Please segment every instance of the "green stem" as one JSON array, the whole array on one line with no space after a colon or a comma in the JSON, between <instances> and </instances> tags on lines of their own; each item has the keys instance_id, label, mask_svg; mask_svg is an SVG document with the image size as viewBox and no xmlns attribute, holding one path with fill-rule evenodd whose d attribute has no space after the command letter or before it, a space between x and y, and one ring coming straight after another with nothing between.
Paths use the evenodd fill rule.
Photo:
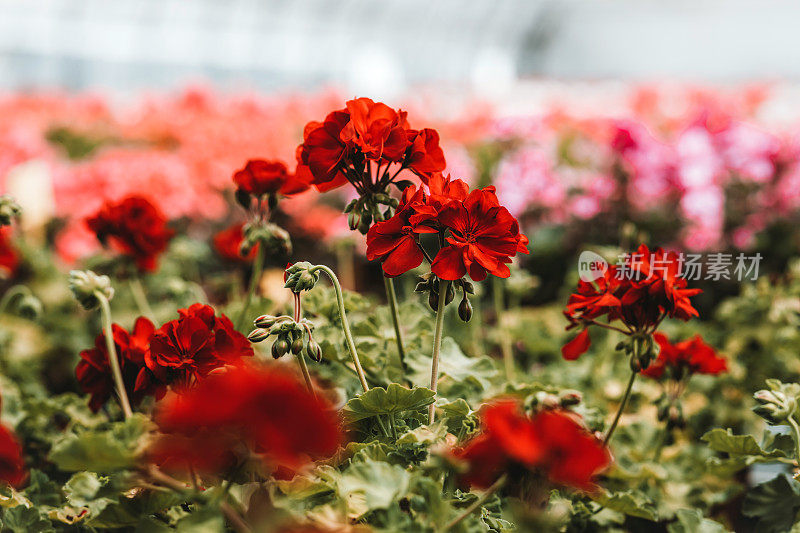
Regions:
<instances>
[{"instance_id":1,"label":"green stem","mask_svg":"<svg viewBox=\"0 0 800 533\"><path fill-rule=\"evenodd\" d=\"M617 426L621 416L628 402L631 395L633 384L638 373L638 372L632 370L631 376L628 382L627 387L612 424L604 438L603 445L607 446Z\"/></svg>"},{"instance_id":2,"label":"green stem","mask_svg":"<svg viewBox=\"0 0 800 533\"><path fill-rule=\"evenodd\" d=\"M19 296L23 296L32 294L30 290L27 286L20 284L13 286L7 290L0 301L0 314L4 313L15 297Z\"/></svg>"},{"instance_id":3,"label":"green stem","mask_svg":"<svg viewBox=\"0 0 800 533\"><path fill-rule=\"evenodd\" d=\"M139 277L135 275L129 281L132 296L137 307L140 313L155 323L155 315L147 299L143 286Z\"/></svg>"},{"instance_id":4,"label":"green stem","mask_svg":"<svg viewBox=\"0 0 800 533\"><path fill-rule=\"evenodd\" d=\"M408 376L408 369L405 360L405 353L403 345L397 301L396 291L393 279L384 276L384 283L387 297L392 316L396 339L398 354L404 378Z\"/></svg>"},{"instance_id":5,"label":"green stem","mask_svg":"<svg viewBox=\"0 0 800 533\"><path fill-rule=\"evenodd\" d=\"M296 354L296 357L307 386L312 395L316 398L316 395L306 362L302 351ZM293 293L294 299L294 315L293 319L296 324L299 324L301 319L301 301L299 293Z\"/></svg>"},{"instance_id":6,"label":"green stem","mask_svg":"<svg viewBox=\"0 0 800 533\"><path fill-rule=\"evenodd\" d=\"M791 415L787 420L792 429L794 438L795 448L795 453L796 455L795 460L797 464L800 464L800 427Z\"/></svg>"},{"instance_id":7,"label":"green stem","mask_svg":"<svg viewBox=\"0 0 800 533\"><path fill-rule=\"evenodd\" d=\"M504 305L504 287L501 279L495 277L493 280L493 296L496 319L498 330L500 337L500 346L503 358L506 376L508 382L513 382L515 378L515 373L513 355L513 351L510 339L504 325L504 316L505 312Z\"/></svg>"},{"instance_id":8,"label":"green stem","mask_svg":"<svg viewBox=\"0 0 800 533\"><path fill-rule=\"evenodd\" d=\"M394 413L390 413L392 414L387 415L393 438L394 438L395 442L398 440L398 435L396 425L395 417Z\"/></svg>"},{"instance_id":9,"label":"green stem","mask_svg":"<svg viewBox=\"0 0 800 533\"><path fill-rule=\"evenodd\" d=\"M447 292L449 288L450 281L440 280L439 285L438 305L435 322L433 349L432 353L431 376L431 383L430 388L435 394L438 388L439 366L439 362L441 345ZM429 406L429 423L433 423L435 416L435 402Z\"/></svg>"},{"instance_id":10,"label":"green stem","mask_svg":"<svg viewBox=\"0 0 800 533\"><path fill-rule=\"evenodd\" d=\"M453 528L477 510L483 506L488 499L504 486L508 476L504 474L493 484L474 502L459 515L444 526L439 532L443 533Z\"/></svg>"},{"instance_id":11,"label":"green stem","mask_svg":"<svg viewBox=\"0 0 800 533\"><path fill-rule=\"evenodd\" d=\"M333 285L336 293L338 307L340 315L343 330L348 348L360 382L365 392L369 390L365 375L359 359L351 332L345 309L343 294L339 281L335 273L328 267L324 265L317 265L309 269L309 274L320 270L326 273Z\"/></svg>"},{"instance_id":12,"label":"green stem","mask_svg":"<svg viewBox=\"0 0 800 533\"><path fill-rule=\"evenodd\" d=\"M133 415L125 387L114 340L111 312L109 301L101 291L95 291L95 296L100 304L103 327L108 356L113 378L116 386L119 399L126 420Z\"/></svg>"},{"instance_id":13,"label":"green stem","mask_svg":"<svg viewBox=\"0 0 800 533\"><path fill-rule=\"evenodd\" d=\"M265 246L259 243L253 265L252 269L250 282L246 296L245 301L236 321L236 327L239 331L243 326L252 300L258 288L258 285L261 278L264 264L264 252Z\"/></svg>"}]
</instances>

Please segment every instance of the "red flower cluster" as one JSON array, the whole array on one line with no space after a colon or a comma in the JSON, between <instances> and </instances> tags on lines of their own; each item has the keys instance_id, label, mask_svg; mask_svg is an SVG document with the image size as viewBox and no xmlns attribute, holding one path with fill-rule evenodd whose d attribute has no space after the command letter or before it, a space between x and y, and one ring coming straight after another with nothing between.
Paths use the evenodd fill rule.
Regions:
<instances>
[{"instance_id":1,"label":"red flower cluster","mask_svg":"<svg viewBox=\"0 0 800 533\"><path fill-rule=\"evenodd\" d=\"M215 472L230 465L243 443L250 451L262 455L270 465L292 470L300 469L313 458L326 457L334 453L343 439L335 411L323 400L315 397L292 376L274 369L239 366L210 376L185 393L168 396L160 405L155 419L164 435L156 443L151 452L152 460L163 467L174 470L184 468L190 465L196 469Z\"/></svg>"},{"instance_id":2,"label":"red flower cluster","mask_svg":"<svg viewBox=\"0 0 800 533\"><path fill-rule=\"evenodd\" d=\"M138 196L130 196L118 202L107 202L97 213L86 220L89 229L94 232L101 243L109 245L118 252L133 259L140 270L151 272L157 268L157 258L165 249L174 232L167 227L168 220L148 199Z\"/></svg>"},{"instance_id":3,"label":"red flower cluster","mask_svg":"<svg viewBox=\"0 0 800 533\"><path fill-rule=\"evenodd\" d=\"M239 364L242 358L252 356L254 352L248 340L235 329L230 319L224 315L216 316L213 307L197 303L186 309L178 310L179 318L165 323L155 332L150 341L150 349L145 355L145 364L160 383L182 387L192 384L199 377L205 377L212 371L222 366Z\"/></svg>"},{"instance_id":4,"label":"red flower cluster","mask_svg":"<svg viewBox=\"0 0 800 533\"><path fill-rule=\"evenodd\" d=\"M652 333L666 316L686 320L699 315L691 303L690 297L700 293L701 289L688 289L686 280L680 276L681 266L678 254L657 249L652 252L642 243L635 254L629 254L622 265L610 265L602 277L593 282L579 281L577 291L570 296L564 313L570 323L567 329L583 326L581 333L562 348L562 355L569 360L575 360L590 347L590 339L587 327L593 324L603 326L595 320L606 315L608 323L620 320L631 335L635 332Z\"/></svg>"},{"instance_id":5,"label":"red flower cluster","mask_svg":"<svg viewBox=\"0 0 800 533\"><path fill-rule=\"evenodd\" d=\"M145 357L149 350L149 342L156 328L147 318L141 317L136 320L133 329L130 333L116 323L112 325L113 337L127 394L132 405L137 405L145 397L149 395L162 396L166 388L156 383L145 365ZM106 403L115 391L115 385L110 366L104 332L96 337L94 348L82 351L79 355L81 359L76 367L76 378L83 392L90 395L89 407L96 412Z\"/></svg>"},{"instance_id":6,"label":"red flower cluster","mask_svg":"<svg viewBox=\"0 0 800 533\"><path fill-rule=\"evenodd\" d=\"M11 229L7 227L0 227L0 279L12 277L17 270L19 265L19 256L17 252L13 247L11 243Z\"/></svg>"},{"instance_id":7,"label":"red flower cluster","mask_svg":"<svg viewBox=\"0 0 800 533\"><path fill-rule=\"evenodd\" d=\"M245 194L256 197L273 194L291 195L305 191L310 187L311 175L301 168L294 174L290 174L285 164L279 161L249 160L243 168L234 174L233 180L237 187L237 194Z\"/></svg>"},{"instance_id":8,"label":"red flower cluster","mask_svg":"<svg viewBox=\"0 0 800 533\"><path fill-rule=\"evenodd\" d=\"M595 486L592 478L611 464L609 451L576 420L576 415L560 410L544 410L531 417L521 412L520 406L516 401L503 400L486 407L481 413L483 432L454 454L459 459L468 463L468 469L463 478L467 483L480 487L488 487L506 472L514 481L531 472L544 474L552 483L582 490L592 490Z\"/></svg>"},{"instance_id":9,"label":"red flower cluster","mask_svg":"<svg viewBox=\"0 0 800 533\"><path fill-rule=\"evenodd\" d=\"M504 278L511 274L507 265L517 253L528 253L526 236L520 232L518 222L499 202L492 186L470 192L466 183L436 173L429 178L427 189L410 186L405 189L398 209L394 216L371 227L367 235L367 256L368 260L381 259L386 276L397 276L421 264L424 257L417 235L425 233L438 233L443 244L432 261L431 270L442 280L457 280L467 274L475 281L481 281L489 274Z\"/></svg>"},{"instance_id":10,"label":"red flower cluster","mask_svg":"<svg viewBox=\"0 0 800 533\"><path fill-rule=\"evenodd\" d=\"M238 262L248 262L253 260L257 252L258 245L252 247L247 256L242 256L240 252L242 243L244 239L243 222L232 226L215 234L213 238L213 244L214 248L220 257L229 261Z\"/></svg>"},{"instance_id":11,"label":"red flower cluster","mask_svg":"<svg viewBox=\"0 0 800 533\"><path fill-rule=\"evenodd\" d=\"M433 173L443 171L446 165L443 153L439 145L439 134L433 129L414 130L409 127L405 112L397 111L384 104L365 97L347 101L344 109L331 112L323 122L309 122L305 128L304 141L297 149L298 164L307 166L313 178L313 184L321 191L329 190L350 181L359 188L363 183L365 172L369 171L370 163L389 166L393 164L399 165L399 169L408 169L425 179ZM378 176L378 182L384 176Z\"/></svg>"},{"instance_id":12,"label":"red flower cluster","mask_svg":"<svg viewBox=\"0 0 800 533\"><path fill-rule=\"evenodd\" d=\"M678 381L693 374L704 374L717 375L727 371L727 364L725 359L717 355L714 349L703 341L699 334L688 340L671 344L666 336L657 332L654 337L660 348L659 356L651 365L640 372L644 375L656 379L660 379L666 374L668 378Z\"/></svg>"}]
</instances>

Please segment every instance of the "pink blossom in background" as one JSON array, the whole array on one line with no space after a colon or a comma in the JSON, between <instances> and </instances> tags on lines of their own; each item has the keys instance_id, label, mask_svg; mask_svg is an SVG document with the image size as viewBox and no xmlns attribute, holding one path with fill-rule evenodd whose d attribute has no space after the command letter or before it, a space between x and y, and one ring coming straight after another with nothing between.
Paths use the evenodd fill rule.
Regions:
<instances>
[{"instance_id":1,"label":"pink blossom in background","mask_svg":"<svg viewBox=\"0 0 800 533\"><path fill-rule=\"evenodd\" d=\"M499 165L494 183L497 189L497 194L500 201L512 214L518 217L524 212L534 206L555 207L563 201L567 195L563 185L553 171L552 165L553 157L539 147L526 147L503 160Z\"/></svg>"}]
</instances>

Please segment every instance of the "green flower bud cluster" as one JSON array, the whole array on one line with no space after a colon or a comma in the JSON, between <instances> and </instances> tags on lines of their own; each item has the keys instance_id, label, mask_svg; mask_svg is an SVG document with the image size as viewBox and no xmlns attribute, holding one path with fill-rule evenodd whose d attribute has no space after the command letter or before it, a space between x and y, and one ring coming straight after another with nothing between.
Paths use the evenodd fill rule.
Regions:
<instances>
[{"instance_id":1,"label":"green flower bud cluster","mask_svg":"<svg viewBox=\"0 0 800 533\"><path fill-rule=\"evenodd\" d=\"M535 409L551 409L572 407L582 402L582 394L578 391L569 389L556 393L558 394L545 391L539 391L534 394L530 400L531 407Z\"/></svg>"},{"instance_id":2,"label":"green flower bud cluster","mask_svg":"<svg viewBox=\"0 0 800 533\"><path fill-rule=\"evenodd\" d=\"M676 429L683 429L686 425L686 421L681 403L679 399L663 393L656 402L657 414L657 419L666 424L667 430Z\"/></svg>"},{"instance_id":3,"label":"green flower bud cluster","mask_svg":"<svg viewBox=\"0 0 800 533\"><path fill-rule=\"evenodd\" d=\"M292 248L292 242L289 234L286 230L275 224L269 223L265 223L261 220L244 225L243 231L244 237L240 246L239 254L243 257L248 256L255 246L260 244L266 253L273 255L287 255L291 254Z\"/></svg>"},{"instance_id":4,"label":"green flower bud cluster","mask_svg":"<svg viewBox=\"0 0 800 533\"><path fill-rule=\"evenodd\" d=\"M0 198L0 227L11 225L13 219L18 217L21 213L21 208L12 197L3 194Z\"/></svg>"},{"instance_id":5,"label":"green flower bud cluster","mask_svg":"<svg viewBox=\"0 0 800 533\"><path fill-rule=\"evenodd\" d=\"M318 271L312 271L313 266L310 262L302 261L290 265L286 270L286 281L284 287L290 289L296 294L304 290L307 291L311 290L319 280L319 275Z\"/></svg>"},{"instance_id":6,"label":"green flower bud cluster","mask_svg":"<svg viewBox=\"0 0 800 533\"><path fill-rule=\"evenodd\" d=\"M392 197L385 193L376 193L360 197L351 201L345 208L344 212L348 215L348 224L351 230L357 230L363 234L367 233L373 222L385 220L391 217L399 203L397 199Z\"/></svg>"},{"instance_id":7,"label":"green flower bud cluster","mask_svg":"<svg viewBox=\"0 0 800 533\"><path fill-rule=\"evenodd\" d=\"M458 316L462 321L467 322L471 319L473 312L473 308L468 295L475 295L475 288L473 283L464 278L447 283L447 288L445 305L449 304L454 300L457 286L462 290L462 298L458 307ZM422 293L428 293L428 304L433 311L438 311L440 280L430 272L421 276L415 288L415 292Z\"/></svg>"},{"instance_id":8,"label":"green flower bud cluster","mask_svg":"<svg viewBox=\"0 0 800 533\"><path fill-rule=\"evenodd\" d=\"M800 385L794 384L784 384L777 380L767 380L768 389L756 391L753 396L758 404L752 410L771 424L782 424L787 422L787 420L797 412L798 402L798 396L800 396Z\"/></svg>"},{"instance_id":9,"label":"green flower bud cluster","mask_svg":"<svg viewBox=\"0 0 800 533\"><path fill-rule=\"evenodd\" d=\"M109 277L104 275L98 275L91 271L80 271L74 270L69 273L69 288L73 295L83 308L89 310L93 309L99 306L98 294L104 296L107 300L111 300L114 295L114 290L112 286Z\"/></svg>"},{"instance_id":10,"label":"green flower bud cluster","mask_svg":"<svg viewBox=\"0 0 800 533\"><path fill-rule=\"evenodd\" d=\"M647 368L653 360L657 359L658 353L658 348L653 339L652 335L643 333L634 333L625 340L621 341L616 345L615 349L619 351L624 351L630 358L630 367L633 372L639 372Z\"/></svg>"},{"instance_id":11,"label":"green flower bud cluster","mask_svg":"<svg viewBox=\"0 0 800 533\"><path fill-rule=\"evenodd\" d=\"M295 355L303 353L316 362L320 362L322 358L322 351L320 346L313 338L313 324L303 318L298 324L291 317L284 315L280 316L264 315L257 318L254 322L256 328L248 335L248 339L254 343L262 342L274 334L276 338L271 349L272 357L277 359L290 352Z\"/></svg>"}]
</instances>

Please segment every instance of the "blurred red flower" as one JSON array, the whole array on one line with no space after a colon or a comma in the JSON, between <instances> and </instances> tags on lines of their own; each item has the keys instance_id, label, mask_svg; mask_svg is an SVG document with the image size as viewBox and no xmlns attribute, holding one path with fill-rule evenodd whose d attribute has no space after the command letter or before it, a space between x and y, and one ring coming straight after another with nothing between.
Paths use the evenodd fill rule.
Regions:
<instances>
[{"instance_id":1,"label":"blurred red flower","mask_svg":"<svg viewBox=\"0 0 800 533\"><path fill-rule=\"evenodd\" d=\"M130 196L118 202L107 202L97 213L85 220L89 228L103 245L107 244L120 253L133 259L141 271L154 271L157 266L157 258L165 249L175 232L167 227L168 219L147 199L140 196Z\"/></svg>"},{"instance_id":2,"label":"blurred red flower","mask_svg":"<svg viewBox=\"0 0 800 533\"><path fill-rule=\"evenodd\" d=\"M183 464L189 463L198 468L209 465L209 453L217 467L225 462L225 458L235 456L237 449L244 444L254 453L261 454L270 465L297 470L314 458L327 457L334 453L343 439L335 411L324 400L316 398L295 378L275 368L239 366L212 375L198 382L197 387L168 397L161 403L155 419L164 435L156 444L151 453L154 462L161 464L176 457L175 452L181 449Z\"/></svg>"},{"instance_id":3,"label":"blurred red flower","mask_svg":"<svg viewBox=\"0 0 800 533\"><path fill-rule=\"evenodd\" d=\"M12 277L18 268L20 260L17 252L11 244L11 228L5 227L0 227L0 279L7 277Z\"/></svg>"},{"instance_id":4,"label":"blurred red flower","mask_svg":"<svg viewBox=\"0 0 800 533\"><path fill-rule=\"evenodd\" d=\"M644 375L656 379L662 378L666 372L667 377L678 381L693 374L703 374L718 375L728 370L726 360L718 355L712 347L705 343L701 337L697 335L688 340L672 344L664 334L656 333L654 337L660 348L659 356L653 363L641 372Z\"/></svg>"},{"instance_id":5,"label":"blurred red flower","mask_svg":"<svg viewBox=\"0 0 800 533\"><path fill-rule=\"evenodd\" d=\"M308 189L310 185L306 175L301 172L299 176L295 174L290 174L285 164L279 161L249 160L243 168L234 174L233 180L237 187L237 192L242 192L257 197L269 194L278 194L289 195L298 193Z\"/></svg>"},{"instance_id":6,"label":"blurred red flower","mask_svg":"<svg viewBox=\"0 0 800 533\"><path fill-rule=\"evenodd\" d=\"M3 481L15 487L19 486L26 480L28 475L25 467L22 448L17 438L14 433L4 426L0 424L0 481Z\"/></svg>"},{"instance_id":7,"label":"blurred red flower","mask_svg":"<svg viewBox=\"0 0 800 533\"><path fill-rule=\"evenodd\" d=\"M455 457L467 463L467 470L462 479L469 484L480 487L488 487L504 473L508 474L513 482L530 473L543 473L554 484L582 490L594 490L593 478L610 464L611 458L607 449L576 420L577 415L564 411L542 411L530 417L523 413L518 402L511 400L501 400L486 407L481 413L483 431L455 453Z\"/></svg>"},{"instance_id":8,"label":"blurred red flower","mask_svg":"<svg viewBox=\"0 0 800 533\"><path fill-rule=\"evenodd\" d=\"M183 387L193 384L199 377L205 377L212 371L222 366L242 363L240 358L254 355L252 348L245 336L235 330L229 318L224 315L216 316L213 307L197 303L186 309L178 310L179 318L166 323L157 330L150 341L150 349L145 356L145 363L147 367L161 383Z\"/></svg>"},{"instance_id":9,"label":"blurred red flower","mask_svg":"<svg viewBox=\"0 0 800 533\"><path fill-rule=\"evenodd\" d=\"M216 252L224 259L235 262L245 262L254 260L257 251L258 245L254 246L250 251L247 256L242 256L240 252L242 242L244 238L244 223L237 223L215 234L213 238L213 245Z\"/></svg>"}]
</instances>

